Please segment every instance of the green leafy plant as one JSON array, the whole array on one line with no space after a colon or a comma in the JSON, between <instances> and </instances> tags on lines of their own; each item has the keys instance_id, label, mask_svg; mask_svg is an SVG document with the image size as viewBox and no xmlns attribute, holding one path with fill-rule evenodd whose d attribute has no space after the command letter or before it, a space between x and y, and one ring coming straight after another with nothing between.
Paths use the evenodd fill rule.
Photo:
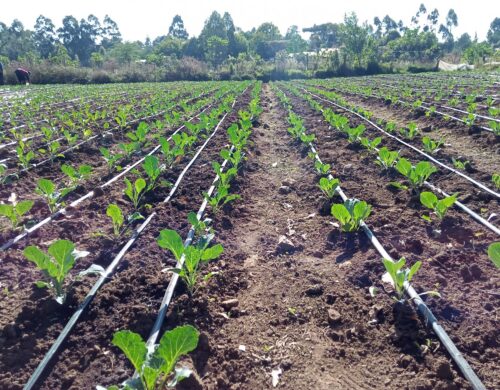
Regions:
<instances>
[{"instance_id":1,"label":"green leafy plant","mask_svg":"<svg viewBox=\"0 0 500 390\"><path fill-rule=\"evenodd\" d=\"M160 164L158 159L156 156L148 155L145 159L143 166L143 168L148 178L147 187L146 191L151 191L155 189L158 185L158 180L160 176L166 168L164 164Z\"/></svg>"},{"instance_id":2,"label":"green leafy plant","mask_svg":"<svg viewBox=\"0 0 500 390\"><path fill-rule=\"evenodd\" d=\"M466 167L470 167L470 162L468 161L463 161L453 158L452 157L452 161L455 168L462 170L466 170L468 168Z\"/></svg>"},{"instance_id":3,"label":"green leafy plant","mask_svg":"<svg viewBox=\"0 0 500 390\"><path fill-rule=\"evenodd\" d=\"M205 264L209 261L218 258L223 252L223 248L221 244L217 244L213 246L209 247L209 242L213 236L207 236L206 239L200 240L197 245L191 245L185 246L179 234L174 230L165 229L161 231L157 242L161 248L170 250L178 262L183 262L181 268L175 268L170 271L177 273L186 285L190 294L194 293L200 274L200 266Z\"/></svg>"},{"instance_id":4,"label":"green leafy plant","mask_svg":"<svg viewBox=\"0 0 500 390\"><path fill-rule=\"evenodd\" d=\"M500 242L496 242L491 244L490 244L488 248L488 255L490 259L494 264L497 268L500 268Z\"/></svg>"},{"instance_id":5,"label":"green leafy plant","mask_svg":"<svg viewBox=\"0 0 500 390\"><path fill-rule=\"evenodd\" d=\"M126 178L124 179L126 186L124 191L125 195L130 199L133 204L135 209L137 210L139 206L141 198L145 194L147 185L146 181L142 177L135 180L134 184L130 183L132 182Z\"/></svg>"},{"instance_id":6,"label":"green leafy plant","mask_svg":"<svg viewBox=\"0 0 500 390\"><path fill-rule=\"evenodd\" d=\"M134 132L127 132L126 135L129 139L135 143L136 142L140 144L144 144L146 140L147 134L149 133L150 129L149 125L148 124L144 122L140 122L140 123L137 128Z\"/></svg>"},{"instance_id":7,"label":"green leafy plant","mask_svg":"<svg viewBox=\"0 0 500 390\"><path fill-rule=\"evenodd\" d=\"M443 144L445 142L441 140L437 141L431 139L430 137L424 136L422 139L423 147L426 152L430 154L434 154L438 152Z\"/></svg>"},{"instance_id":8,"label":"green leafy plant","mask_svg":"<svg viewBox=\"0 0 500 390\"><path fill-rule=\"evenodd\" d=\"M62 172L66 174L70 180L70 185L76 185L83 181L88 179L92 173L92 166L84 164L79 166L77 169L64 163L61 167Z\"/></svg>"},{"instance_id":9,"label":"green leafy plant","mask_svg":"<svg viewBox=\"0 0 500 390\"><path fill-rule=\"evenodd\" d=\"M415 190L421 187L425 181L429 178L431 174L438 170L430 163L426 161L421 161L414 167L406 158L400 158L396 165L396 168L402 175L406 177L410 184Z\"/></svg>"},{"instance_id":10,"label":"green leafy plant","mask_svg":"<svg viewBox=\"0 0 500 390\"><path fill-rule=\"evenodd\" d=\"M69 187L65 188L57 189L55 184L51 180L42 178L38 180L37 185L35 192L45 198L49 209L52 214L57 210L57 208L63 205L62 201L64 197L74 190L74 187Z\"/></svg>"},{"instance_id":11,"label":"green leafy plant","mask_svg":"<svg viewBox=\"0 0 500 390\"><path fill-rule=\"evenodd\" d=\"M70 241L66 240L58 240L49 246L48 253L45 253L35 246L28 246L23 252L25 257L39 268L45 276L45 280L36 282L36 286L42 288L49 288L54 290L57 302L61 304L64 303L66 294L63 288L64 281L69 272L73 267L77 259L88 255L90 253L83 251L79 251L75 249L75 245Z\"/></svg>"},{"instance_id":12,"label":"green leafy plant","mask_svg":"<svg viewBox=\"0 0 500 390\"><path fill-rule=\"evenodd\" d=\"M392 168L396 163L400 156L399 152L395 151L390 151L387 147L383 147L379 149L378 156L375 162L385 170Z\"/></svg>"},{"instance_id":13,"label":"green leafy plant","mask_svg":"<svg viewBox=\"0 0 500 390\"><path fill-rule=\"evenodd\" d=\"M18 202L16 194L12 193L8 200L11 204L6 204L0 203L0 215L9 219L12 225L12 229L16 229L19 225L21 217L30 211L33 206L34 202L29 200Z\"/></svg>"},{"instance_id":14,"label":"green leafy plant","mask_svg":"<svg viewBox=\"0 0 500 390\"><path fill-rule=\"evenodd\" d=\"M30 164L30 162L34 159L35 155L33 151L29 150L28 152L29 144L24 142L20 140L17 147L16 148L16 152L20 166L25 169L29 168Z\"/></svg>"},{"instance_id":15,"label":"green leafy plant","mask_svg":"<svg viewBox=\"0 0 500 390\"><path fill-rule=\"evenodd\" d=\"M215 191L210 197L208 193L204 193L204 196L207 200L213 211L215 215L220 211L221 207L230 202L240 199L240 195L236 194L230 194L229 191L230 185L225 185L219 182Z\"/></svg>"},{"instance_id":16,"label":"green leafy plant","mask_svg":"<svg viewBox=\"0 0 500 390\"><path fill-rule=\"evenodd\" d=\"M389 259L381 259L387 272L382 278L383 281L391 284L394 288L396 295L396 301L403 302L406 285L410 282L421 267L422 263L419 261L415 262L411 268L403 268L406 263L406 259L404 257L395 262ZM419 293L419 296L430 295L440 297L439 291L425 291L427 292Z\"/></svg>"},{"instance_id":17,"label":"green leafy plant","mask_svg":"<svg viewBox=\"0 0 500 390\"><path fill-rule=\"evenodd\" d=\"M109 172L111 172L115 167L117 163L123 156L122 154L116 153L112 153L109 149L102 147L99 149L102 155L105 160L108 167Z\"/></svg>"},{"instance_id":18,"label":"green leafy plant","mask_svg":"<svg viewBox=\"0 0 500 390\"><path fill-rule=\"evenodd\" d=\"M326 175L330 171L331 165L329 164L325 164L317 160L315 162L315 168L318 174L321 175Z\"/></svg>"},{"instance_id":19,"label":"green leafy plant","mask_svg":"<svg viewBox=\"0 0 500 390\"><path fill-rule=\"evenodd\" d=\"M195 234L200 237L201 237L208 234L213 234L213 229L209 225L212 221L208 218L207 218L203 220L199 220L196 213L194 212L190 212L187 217L188 221L193 227L195 230Z\"/></svg>"},{"instance_id":20,"label":"green leafy plant","mask_svg":"<svg viewBox=\"0 0 500 390\"><path fill-rule=\"evenodd\" d=\"M371 151L376 151L379 144L381 143L382 139L381 137L377 137L370 141L370 139L366 137L361 137L360 140L361 145L365 147L367 149Z\"/></svg>"},{"instance_id":21,"label":"green leafy plant","mask_svg":"<svg viewBox=\"0 0 500 390\"><path fill-rule=\"evenodd\" d=\"M362 134L365 132L365 125L361 124L355 128L346 128L345 131L348 137L348 142L351 143L356 143L360 142Z\"/></svg>"},{"instance_id":22,"label":"green leafy plant","mask_svg":"<svg viewBox=\"0 0 500 390\"><path fill-rule=\"evenodd\" d=\"M107 206L106 215L110 217L112 220L114 233L117 237L121 234L121 229L124 223L124 218L121 210L119 206L115 204L111 204Z\"/></svg>"},{"instance_id":23,"label":"green leafy plant","mask_svg":"<svg viewBox=\"0 0 500 390\"><path fill-rule=\"evenodd\" d=\"M418 128L416 123L415 123L412 122L407 125L407 128L401 128L400 130L400 134L404 136L406 138L411 140L419 133Z\"/></svg>"},{"instance_id":24,"label":"green leafy plant","mask_svg":"<svg viewBox=\"0 0 500 390\"><path fill-rule=\"evenodd\" d=\"M321 177L319 181L319 186L322 191L328 199L332 199L335 194L337 190L340 185L340 180L335 178L329 178Z\"/></svg>"},{"instance_id":25,"label":"green leafy plant","mask_svg":"<svg viewBox=\"0 0 500 390\"><path fill-rule=\"evenodd\" d=\"M404 257L399 260L395 262L389 259L382 259L384 265L388 275L390 276L390 279L386 277L382 279L386 281L393 285L398 301L402 300L404 296L405 288L406 283L409 283L420 268L423 262L419 261L415 262L411 268L404 268L406 261Z\"/></svg>"},{"instance_id":26,"label":"green leafy plant","mask_svg":"<svg viewBox=\"0 0 500 390\"><path fill-rule=\"evenodd\" d=\"M450 196L446 197L442 199L438 199L434 193L430 192L422 192L420 195L420 202L426 207L434 211L440 220L442 220L446 214L447 210L454 204L457 199L458 193L456 193ZM430 221L430 217L424 215L424 219Z\"/></svg>"},{"instance_id":27,"label":"green leafy plant","mask_svg":"<svg viewBox=\"0 0 500 390\"><path fill-rule=\"evenodd\" d=\"M492 176L492 181L497 189L500 189L500 174L496 173L495 172Z\"/></svg>"},{"instance_id":28,"label":"green leafy plant","mask_svg":"<svg viewBox=\"0 0 500 390\"><path fill-rule=\"evenodd\" d=\"M348 199L342 204L336 204L332 205L331 210L332 215L339 221L342 231L347 232L353 232L358 230L360 226L361 221L366 219L371 213L371 207L368 203L364 201L360 201L356 199Z\"/></svg>"},{"instance_id":29,"label":"green leafy plant","mask_svg":"<svg viewBox=\"0 0 500 390\"><path fill-rule=\"evenodd\" d=\"M138 378L129 380L125 384L125 389L134 390L146 390L163 389L167 387L172 388L176 386L180 381L190 376L192 372L186 367L178 369L175 366L180 358L197 348L199 337L199 333L192 325L184 325L165 332L158 345L149 350L146 343L139 334L126 330L119 331L114 334L112 344L121 349L135 369L138 374ZM111 386L106 390L118 390L119 386ZM103 387L98 386L97 390L103 390Z\"/></svg>"}]
</instances>

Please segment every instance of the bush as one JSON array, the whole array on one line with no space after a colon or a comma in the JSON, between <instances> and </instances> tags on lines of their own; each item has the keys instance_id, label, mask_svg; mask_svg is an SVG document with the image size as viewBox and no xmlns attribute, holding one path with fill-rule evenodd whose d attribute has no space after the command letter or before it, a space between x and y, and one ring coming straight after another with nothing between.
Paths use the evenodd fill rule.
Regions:
<instances>
[{"instance_id":1,"label":"bush","mask_svg":"<svg viewBox=\"0 0 500 390\"><path fill-rule=\"evenodd\" d=\"M90 80L91 83L100 84L112 83L114 81L113 80L110 74L104 71L100 70L92 72Z\"/></svg>"}]
</instances>

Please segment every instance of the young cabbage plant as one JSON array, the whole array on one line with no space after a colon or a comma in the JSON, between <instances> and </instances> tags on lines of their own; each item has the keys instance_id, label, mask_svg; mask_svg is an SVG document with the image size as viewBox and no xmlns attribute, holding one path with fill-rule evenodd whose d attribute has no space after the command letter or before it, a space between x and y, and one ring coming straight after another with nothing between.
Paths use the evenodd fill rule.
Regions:
<instances>
[{"instance_id":1,"label":"young cabbage plant","mask_svg":"<svg viewBox=\"0 0 500 390\"><path fill-rule=\"evenodd\" d=\"M25 257L39 268L45 276L45 280L36 282L36 286L42 288L48 288L54 291L58 303L63 304L66 296L63 286L65 278L73 267L77 259L88 255L90 253L83 251L79 251L75 249L75 245L70 241L66 240L58 240L49 246L48 253L45 253L35 246L29 246L25 248L23 252Z\"/></svg>"},{"instance_id":2,"label":"young cabbage plant","mask_svg":"<svg viewBox=\"0 0 500 390\"><path fill-rule=\"evenodd\" d=\"M396 169L404 176L406 177L412 187L412 188L416 190L422 186L425 181L429 178L432 173L437 172L437 169L429 162L425 161L421 161L414 167L406 158L400 158L396 165Z\"/></svg>"},{"instance_id":3,"label":"young cabbage plant","mask_svg":"<svg viewBox=\"0 0 500 390\"><path fill-rule=\"evenodd\" d=\"M434 193L430 192L422 192L420 195L420 202L425 206L433 211L437 215L440 220L442 220L446 214L447 210L454 204L459 194L457 193L439 200ZM424 220L431 221L429 216L423 216Z\"/></svg>"},{"instance_id":4,"label":"young cabbage plant","mask_svg":"<svg viewBox=\"0 0 500 390\"><path fill-rule=\"evenodd\" d=\"M79 166L77 169L64 163L61 167L62 172L66 174L70 180L70 185L75 186L84 181L88 179L92 173L92 166L84 164Z\"/></svg>"},{"instance_id":5,"label":"young cabbage plant","mask_svg":"<svg viewBox=\"0 0 500 390\"><path fill-rule=\"evenodd\" d=\"M417 261L411 268L404 268L406 261L404 257L396 262L389 259L382 259L385 268L387 273L383 275L383 281L391 284L394 288L396 295L396 301L404 301L405 285L409 283L421 267L422 263L421 261ZM440 294L436 291L427 291L418 295L429 295L440 296Z\"/></svg>"},{"instance_id":6,"label":"young cabbage plant","mask_svg":"<svg viewBox=\"0 0 500 390\"><path fill-rule=\"evenodd\" d=\"M220 155L224 160L228 160L232 167L236 168L234 169L239 169L241 162L244 158L244 153L241 152L241 150L235 148L231 153L231 149L222 149L220 153Z\"/></svg>"},{"instance_id":7,"label":"young cabbage plant","mask_svg":"<svg viewBox=\"0 0 500 390\"><path fill-rule=\"evenodd\" d=\"M178 383L192 374L191 370L186 367L176 368L176 364L181 357L196 349L199 338L199 333L192 325L179 326L165 333L157 344L149 351L146 343L139 334L126 330L119 331L114 334L112 343L122 351L128 359L138 374L138 378L126 381L123 385L125 390L162 390L166 388L174 388ZM107 388L101 386L97 386L97 390L119 390L121 387L115 385Z\"/></svg>"},{"instance_id":8,"label":"young cabbage plant","mask_svg":"<svg viewBox=\"0 0 500 390\"><path fill-rule=\"evenodd\" d=\"M349 127L345 129L345 133L347 134L349 143L359 143L361 139L362 134L365 132L365 125L361 124L355 128L349 128Z\"/></svg>"},{"instance_id":9,"label":"young cabbage plant","mask_svg":"<svg viewBox=\"0 0 500 390\"><path fill-rule=\"evenodd\" d=\"M123 214L119 206L115 204L111 204L107 206L106 214L112 219L114 235L117 237L121 234L121 229L124 223L124 219Z\"/></svg>"},{"instance_id":10,"label":"young cabbage plant","mask_svg":"<svg viewBox=\"0 0 500 390\"><path fill-rule=\"evenodd\" d=\"M57 189L55 184L51 180L42 178L38 180L37 185L35 192L45 198L49 209L52 214L61 206L63 206L62 199L75 189L75 187L69 187L65 188Z\"/></svg>"},{"instance_id":11,"label":"young cabbage plant","mask_svg":"<svg viewBox=\"0 0 500 390\"><path fill-rule=\"evenodd\" d=\"M382 169L387 170L395 166L396 163L400 156L398 151L390 151L387 147L383 147L379 149L377 160L376 158L375 163L379 165Z\"/></svg>"},{"instance_id":12,"label":"young cabbage plant","mask_svg":"<svg viewBox=\"0 0 500 390\"><path fill-rule=\"evenodd\" d=\"M320 175L327 175L329 172L331 168L331 165L329 164L325 164L317 160L315 162L315 166L316 172Z\"/></svg>"},{"instance_id":13,"label":"young cabbage plant","mask_svg":"<svg viewBox=\"0 0 500 390\"><path fill-rule=\"evenodd\" d=\"M416 123L411 122L411 123L408 124L407 128L401 128L400 130L400 134L406 138L412 140L417 134L418 136L419 131Z\"/></svg>"},{"instance_id":14,"label":"young cabbage plant","mask_svg":"<svg viewBox=\"0 0 500 390\"><path fill-rule=\"evenodd\" d=\"M342 204L336 204L332 205L331 210L332 215L339 221L342 231L347 232L353 232L358 230L360 226L361 221L366 219L371 213L371 207L368 203L364 201L360 201L356 199L348 199Z\"/></svg>"},{"instance_id":15,"label":"young cabbage plant","mask_svg":"<svg viewBox=\"0 0 500 390\"><path fill-rule=\"evenodd\" d=\"M136 211L139 206L141 198L148 191L145 191L147 184L143 178L139 178L135 180L134 184L130 183L132 182L126 178L124 179L126 186L124 192L125 194L130 200L133 204Z\"/></svg>"},{"instance_id":16,"label":"young cabbage plant","mask_svg":"<svg viewBox=\"0 0 500 390\"><path fill-rule=\"evenodd\" d=\"M30 145L21 140L19 140L18 145L16 148L16 153L18 158L19 164L22 168L26 169L30 167L30 162L34 159L35 155L33 151L28 149Z\"/></svg>"},{"instance_id":17,"label":"young cabbage plant","mask_svg":"<svg viewBox=\"0 0 500 390\"><path fill-rule=\"evenodd\" d=\"M187 217L188 221L193 227L195 231L196 236L202 238L208 235L213 235L214 231L210 224L213 221L209 218L205 218L204 220L199 220L196 213L194 212L190 212Z\"/></svg>"},{"instance_id":18,"label":"young cabbage plant","mask_svg":"<svg viewBox=\"0 0 500 390\"><path fill-rule=\"evenodd\" d=\"M0 215L10 220L13 229L17 229L19 225L21 217L30 211L33 206L34 202L30 200L27 200L18 202L16 194L12 193L8 200L11 204L6 204L0 203Z\"/></svg>"},{"instance_id":19,"label":"young cabbage plant","mask_svg":"<svg viewBox=\"0 0 500 390\"><path fill-rule=\"evenodd\" d=\"M132 142L128 143L122 143L118 144L118 148L121 149L126 157L130 157L140 149L140 143L138 142Z\"/></svg>"},{"instance_id":20,"label":"young cabbage plant","mask_svg":"<svg viewBox=\"0 0 500 390\"><path fill-rule=\"evenodd\" d=\"M361 145L365 147L367 149L371 151L376 151L379 144L381 143L382 139L381 137L377 137L370 141L370 139L366 137L361 137L360 140Z\"/></svg>"},{"instance_id":21,"label":"young cabbage plant","mask_svg":"<svg viewBox=\"0 0 500 390\"><path fill-rule=\"evenodd\" d=\"M112 153L109 149L102 147L99 149L102 155L105 160L108 167L109 172L110 172L115 168L117 163L123 156L122 154L116 153Z\"/></svg>"},{"instance_id":22,"label":"young cabbage plant","mask_svg":"<svg viewBox=\"0 0 500 390\"><path fill-rule=\"evenodd\" d=\"M154 190L158 185L158 180L160 176L166 168L164 164L160 164L158 158L155 156L150 155L145 158L143 168L148 178L147 187L146 192ZM161 184L166 185L166 182Z\"/></svg>"},{"instance_id":23,"label":"young cabbage plant","mask_svg":"<svg viewBox=\"0 0 500 390\"><path fill-rule=\"evenodd\" d=\"M490 244L488 248L488 255L490 259L494 264L496 268L500 268L500 242L496 242L491 244Z\"/></svg>"},{"instance_id":24,"label":"young cabbage plant","mask_svg":"<svg viewBox=\"0 0 500 390\"><path fill-rule=\"evenodd\" d=\"M207 198L208 203L211 207L214 214L218 214L221 208L226 204L235 200L240 199L240 195L236 194L230 194L229 191L230 186L219 182L216 189L214 194L210 197L208 193L204 193L205 200Z\"/></svg>"},{"instance_id":25,"label":"young cabbage plant","mask_svg":"<svg viewBox=\"0 0 500 390\"><path fill-rule=\"evenodd\" d=\"M453 158L452 157L452 161L455 168L462 170L466 170L466 169L471 167L470 162L471 161L463 161Z\"/></svg>"},{"instance_id":26,"label":"young cabbage plant","mask_svg":"<svg viewBox=\"0 0 500 390\"><path fill-rule=\"evenodd\" d=\"M150 128L148 124L144 122L140 122L140 123L137 128L134 132L127 132L126 135L133 143L145 144L147 135L149 133L150 129Z\"/></svg>"},{"instance_id":27,"label":"young cabbage plant","mask_svg":"<svg viewBox=\"0 0 500 390\"><path fill-rule=\"evenodd\" d=\"M178 262L184 261L181 268L170 269L179 275L186 285L190 294L193 294L197 285L200 275L200 267L209 261L218 258L223 252L223 248L221 244L217 244L210 247L209 244L213 236L207 236L195 245L184 246L182 239L178 233L174 230L165 229L161 231L157 241L159 246L164 249L170 250ZM206 276L210 277L210 274Z\"/></svg>"},{"instance_id":28,"label":"young cabbage plant","mask_svg":"<svg viewBox=\"0 0 500 390\"><path fill-rule=\"evenodd\" d=\"M319 186L322 191L328 199L332 199L340 185L340 180L335 178L331 178L331 179L324 177L322 177L319 181Z\"/></svg>"},{"instance_id":29,"label":"young cabbage plant","mask_svg":"<svg viewBox=\"0 0 500 390\"><path fill-rule=\"evenodd\" d=\"M426 152L430 154L434 154L438 152L440 149L443 144L444 146L444 141L441 140L437 141L431 139L430 137L424 136L422 139L423 147Z\"/></svg>"},{"instance_id":30,"label":"young cabbage plant","mask_svg":"<svg viewBox=\"0 0 500 390\"><path fill-rule=\"evenodd\" d=\"M498 191L500 188L500 174L496 173L495 172L492 176L492 181L497 189Z\"/></svg>"}]
</instances>

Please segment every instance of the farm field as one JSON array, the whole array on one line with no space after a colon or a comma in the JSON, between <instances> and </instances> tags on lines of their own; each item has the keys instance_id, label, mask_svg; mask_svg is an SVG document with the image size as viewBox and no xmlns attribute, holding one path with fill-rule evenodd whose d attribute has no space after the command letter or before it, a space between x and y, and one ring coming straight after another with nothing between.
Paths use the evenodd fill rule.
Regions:
<instances>
[{"instance_id":1,"label":"farm field","mask_svg":"<svg viewBox=\"0 0 500 390\"><path fill-rule=\"evenodd\" d=\"M174 366L186 366L190 375L175 388L204 389L312 388L317 389L498 389L500 279L491 244L500 241L500 136L499 75L452 72L273 82L244 81L151 83L71 86L0 87L0 360L0 389L69 389L114 388L141 372L129 388L164 388ZM153 370L158 353L165 362L169 350L172 364L146 387L147 368Z\"/></svg>"}]
</instances>

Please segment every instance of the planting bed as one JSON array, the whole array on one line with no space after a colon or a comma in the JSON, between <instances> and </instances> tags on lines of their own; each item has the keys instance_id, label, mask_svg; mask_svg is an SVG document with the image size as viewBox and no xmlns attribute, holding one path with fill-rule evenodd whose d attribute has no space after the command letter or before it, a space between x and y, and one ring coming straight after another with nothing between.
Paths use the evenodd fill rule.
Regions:
<instances>
[{"instance_id":1,"label":"planting bed","mask_svg":"<svg viewBox=\"0 0 500 390\"><path fill-rule=\"evenodd\" d=\"M177 230L183 241L194 232L187 215L221 192L226 172L234 171L228 189L241 197L219 208L201 207L198 218L210 217L216 243L225 249L220 257L199 267L203 276L193 293L182 279L177 283L157 340L170 330L189 323L200 332L196 349L179 360L192 371L176 388L195 389L318 388L430 389L495 388L500 384L497 363L500 357L498 320L500 276L487 254L488 246L500 238L493 230L454 205L441 221L421 203L417 192L389 186L389 182L407 183L395 168L383 171L375 162L378 153L351 141L327 120L326 111L347 118L349 128L364 124L367 138L382 137L379 147L397 150L414 165L424 157L333 102L332 90L363 115L370 111L372 120L383 128L391 121L401 128L412 122L429 130L406 142L421 149L424 134L436 138L446 136L445 146L433 157L453 168L453 159L469 159L473 168L460 172L491 190L487 191L466 178L441 167L426 180L449 194L459 192L458 200L496 227L500 210L493 174L500 172L497 136L434 116L427 117L411 110L342 91L338 80L287 83L177 83L171 101L163 101L154 113L144 111L149 98L156 102L170 87L148 84L132 91L125 85L104 88L111 94L140 94L142 103L130 112L127 124L114 123L105 131L100 120L92 125L95 132L109 132L111 136L86 143L39 167L33 167L17 177L7 177L0 188L0 200L6 204L12 191L22 200L34 200L33 206L19 221L29 227L52 215L51 220L10 242L24 230L12 228L8 219L1 217L0 256L0 388L78 389L117 385L134 376L134 367L112 340L118 330L134 331L146 341L156 321L163 319L159 308L169 283L174 283L175 256L156 242L163 229ZM396 300L393 286L381 280L385 270L379 250L364 233L369 227L393 260L405 257L409 266L420 260L423 264L410 283L418 293L436 289L442 296L422 295L423 300L478 377L474 383L447 351L443 342L418 314L413 300ZM44 275L22 252L32 244L44 251L59 239L67 239L90 254L77 260L64 284L67 294L63 305L56 302L52 291L34 286ZM342 201L338 193L328 200L318 185L320 177L337 177L346 196L365 201L373 208L364 228L351 233L343 232L329 209ZM49 210L44 199L34 191L40 178L48 178L61 188L69 183L60 169L62 164L91 165L94 171L65 198L64 213ZM133 183L146 173L142 160L149 153L165 166L159 178L169 183L147 191L136 208L124 193L126 177ZM50 112L69 109L61 101L79 97L76 91L51 89L30 91L3 104L31 99L38 102L36 120L44 117L43 107L50 104ZM135 142L125 135L147 125L148 133L134 153L109 170L98 148L104 146L117 153L119 144ZM171 162L159 148L160 138L182 133L195 139ZM115 202L126 217L138 210L146 219L133 221L125 232L115 237L107 206ZM101 286L99 275L77 276L93 264L110 270ZM475 79L459 74L449 96L473 85ZM485 95L498 93L487 76L479 82ZM367 80L375 84L398 83L391 75ZM83 302L84 307L64 339L68 321ZM327 172L317 173L314 158L331 165ZM118 112L124 101L117 97L108 112ZM235 150L245 154L241 164L234 164ZM425 75L439 88L441 75ZM87 295L97 281L99 287L90 302ZM52 346L59 345L51 359L44 358ZM164 117L175 110L181 114L174 119ZM13 161L8 172L23 168ZM215 178L216 190L205 195ZM216 174L212 162L224 164ZM43 93L53 95L53 101L43 100ZM420 82L408 76L407 85ZM293 132L300 127L302 138Z\"/></svg>"}]
</instances>

